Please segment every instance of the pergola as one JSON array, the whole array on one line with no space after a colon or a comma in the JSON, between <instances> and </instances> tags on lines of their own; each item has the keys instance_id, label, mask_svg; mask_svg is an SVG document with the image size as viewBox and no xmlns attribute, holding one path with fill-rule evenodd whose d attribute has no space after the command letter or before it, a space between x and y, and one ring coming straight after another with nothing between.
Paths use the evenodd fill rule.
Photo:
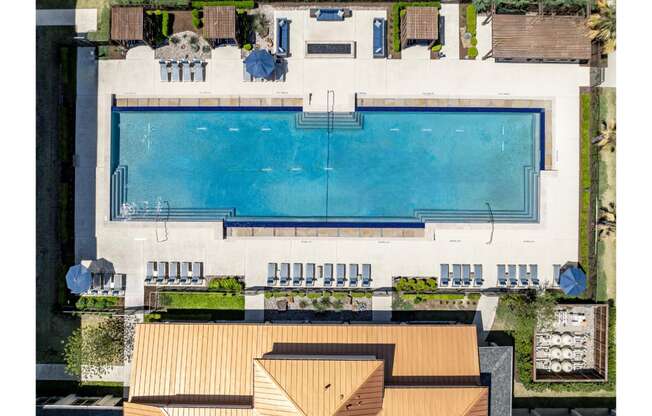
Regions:
<instances>
[{"instance_id":1,"label":"pergola","mask_svg":"<svg viewBox=\"0 0 652 416\"><path fill-rule=\"evenodd\" d=\"M144 41L144 18L143 7L113 7L111 10L111 40L117 42L126 44Z\"/></svg>"},{"instance_id":2,"label":"pergola","mask_svg":"<svg viewBox=\"0 0 652 416\"><path fill-rule=\"evenodd\" d=\"M401 47L405 48L412 42L427 42L430 44L434 43L438 38L438 9L435 7L407 7L405 16L402 18L400 26L401 30Z\"/></svg>"},{"instance_id":3,"label":"pergola","mask_svg":"<svg viewBox=\"0 0 652 416\"><path fill-rule=\"evenodd\" d=\"M216 44L237 44L236 35L236 11L234 6L206 6L203 10L204 22L203 33L203 37Z\"/></svg>"}]
</instances>

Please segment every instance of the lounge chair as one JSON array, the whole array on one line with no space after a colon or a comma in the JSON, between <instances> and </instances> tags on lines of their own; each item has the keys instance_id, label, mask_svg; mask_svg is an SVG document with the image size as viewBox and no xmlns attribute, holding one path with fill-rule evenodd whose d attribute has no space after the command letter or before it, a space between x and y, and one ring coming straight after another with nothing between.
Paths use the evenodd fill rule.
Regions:
<instances>
[{"instance_id":1,"label":"lounge chair","mask_svg":"<svg viewBox=\"0 0 652 416\"><path fill-rule=\"evenodd\" d=\"M183 82L189 82L191 81L191 77L190 64L188 61L184 60L183 62L182 60L182 68Z\"/></svg>"},{"instance_id":2,"label":"lounge chair","mask_svg":"<svg viewBox=\"0 0 652 416\"><path fill-rule=\"evenodd\" d=\"M310 263L306 264L306 286L310 287L314 286L315 270L315 264L313 263Z\"/></svg>"},{"instance_id":3,"label":"lounge chair","mask_svg":"<svg viewBox=\"0 0 652 416\"><path fill-rule=\"evenodd\" d=\"M160 78L162 82L169 82L169 72L168 65L167 61L163 60L159 60L160 70Z\"/></svg>"},{"instance_id":4,"label":"lounge chair","mask_svg":"<svg viewBox=\"0 0 652 416\"><path fill-rule=\"evenodd\" d=\"M183 262L181 263L180 284L189 284L190 282L189 272L190 266L190 262Z\"/></svg>"},{"instance_id":5,"label":"lounge chair","mask_svg":"<svg viewBox=\"0 0 652 416\"><path fill-rule=\"evenodd\" d=\"M475 264L474 267L474 284L477 286L481 286L483 283L483 273L482 264Z\"/></svg>"},{"instance_id":6,"label":"lounge chair","mask_svg":"<svg viewBox=\"0 0 652 416\"><path fill-rule=\"evenodd\" d=\"M90 294L95 295L99 295L102 288L102 276L99 274L93 274L92 277L91 287L90 290Z\"/></svg>"},{"instance_id":7,"label":"lounge chair","mask_svg":"<svg viewBox=\"0 0 652 416\"><path fill-rule=\"evenodd\" d=\"M174 82L179 82L180 80L180 71L179 64L178 62L173 60L172 62L171 60L171 81Z\"/></svg>"},{"instance_id":8,"label":"lounge chair","mask_svg":"<svg viewBox=\"0 0 652 416\"><path fill-rule=\"evenodd\" d=\"M535 264L530 264L530 278L533 285L537 286L539 285L538 270L538 266Z\"/></svg>"},{"instance_id":9,"label":"lounge chair","mask_svg":"<svg viewBox=\"0 0 652 416\"><path fill-rule=\"evenodd\" d=\"M346 265L344 264L337 264L336 267L336 286L338 287L342 287L344 286L345 274Z\"/></svg>"},{"instance_id":10,"label":"lounge chair","mask_svg":"<svg viewBox=\"0 0 652 416\"><path fill-rule=\"evenodd\" d=\"M561 265L558 264L554 264L553 267L553 281L555 286L559 286L560 274L561 269Z\"/></svg>"},{"instance_id":11,"label":"lounge chair","mask_svg":"<svg viewBox=\"0 0 652 416\"><path fill-rule=\"evenodd\" d=\"M203 65L203 62L199 60L194 60L193 63L193 78L195 82L204 82L205 80L205 69Z\"/></svg>"},{"instance_id":12,"label":"lounge chair","mask_svg":"<svg viewBox=\"0 0 652 416\"><path fill-rule=\"evenodd\" d=\"M470 265L468 264L463 264L462 267L462 279L464 286L470 286L471 282L470 275Z\"/></svg>"},{"instance_id":13,"label":"lounge chair","mask_svg":"<svg viewBox=\"0 0 652 416\"><path fill-rule=\"evenodd\" d=\"M349 267L349 287L357 287L358 279L358 264L350 264Z\"/></svg>"},{"instance_id":14,"label":"lounge chair","mask_svg":"<svg viewBox=\"0 0 652 416\"><path fill-rule=\"evenodd\" d=\"M201 262L193 262L192 265L192 278L191 283L194 285L201 284L203 280L203 263Z\"/></svg>"},{"instance_id":15,"label":"lounge chair","mask_svg":"<svg viewBox=\"0 0 652 416\"><path fill-rule=\"evenodd\" d=\"M520 283L523 287L528 285L527 266L523 264L519 264L518 267L518 271Z\"/></svg>"},{"instance_id":16,"label":"lounge chair","mask_svg":"<svg viewBox=\"0 0 652 416\"><path fill-rule=\"evenodd\" d=\"M280 280L280 285L283 286L287 286L289 281L289 263L282 263L281 265Z\"/></svg>"},{"instance_id":17,"label":"lounge chair","mask_svg":"<svg viewBox=\"0 0 652 416\"><path fill-rule=\"evenodd\" d=\"M508 266L508 270L510 285L512 286L516 286L518 282L517 283L516 269L516 265L511 264L509 265Z\"/></svg>"},{"instance_id":18,"label":"lounge chair","mask_svg":"<svg viewBox=\"0 0 652 416\"><path fill-rule=\"evenodd\" d=\"M292 269L292 285L295 286L299 286L301 285L302 275L302 263L294 263Z\"/></svg>"},{"instance_id":19,"label":"lounge chair","mask_svg":"<svg viewBox=\"0 0 652 416\"><path fill-rule=\"evenodd\" d=\"M320 9L310 9L310 17L315 17L317 21L343 21L345 17L350 17L350 10L329 8L324 8Z\"/></svg>"},{"instance_id":20,"label":"lounge chair","mask_svg":"<svg viewBox=\"0 0 652 416\"><path fill-rule=\"evenodd\" d=\"M166 262L158 262L157 267L157 276L156 283L159 284L164 284L166 279L167 279L168 267L168 263Z\"/></svg>"},{"instance_id":21,"label":"lounge chair","mask_svg":"<svg viewBox=\"0 0 652 416\"><path fill-rule=\"evenodd\" d=\"M272 287L275 283L277 270L277 264L275 263L268 263L268 268L267 285Z\"/></svg>"},{"instance_id":22,"label":"lounge chair","mask_svg":"<svg viewBox=\"0 0 652 416\"><path fill-rule=\"evenodd\" d=\"M121 274L119 275L114 275L114 283L112 293L115 296L123 295L124 294L125 282L125 276Z\"/></svg>"},{"instance_id":23,"label":"lounge chair","mask_svg":"<svg viewBox=\"0 0 652 416\"><path fill-rule=\"evenodd\" d=\"M506 286L506 273L505 266L504 264L500 264L498 265L497 266L497 276L498 282L500 286Z\"/></svg>"},{"instance_id":24,"label":"lounge chair","mask_svg":"<svg viewBox=\"0 0 652 416\"><path fill-rule=\"evenodd\" d=\"M385 58L386 30L385 19L381 18L373 18L373 58Z\"/></svg>"},{"instance_id":25,"label":"lounge chair","mask_svg":"<svg viewBox=\"0 0 652 416\"><path fill-rule=\"evenodd\" d=\"M459 264L453 264L453 286L460 286L461 284L461 265Z\"/></svg>"},{"instance_id":26,"label":"lounge chair","mask_svg":"<svg viewBox=\"0 0 652 416\"><path fill-rule=\"evenodd\" d=\"M370 286L371 276L371 268L370 264L363 264L362 267L362 287L368 287Z\"/></svg>"},{"instance_id":27,"label":"lounge chair","mask_svg":"<svg viewBox=\"0 0 652 416\"><path fill-rule=\"evenodd\" d=\"M289 20L282 18L276 20L277 32L277 42L276 55L280 57L287 57L289 53L289 36L290 32L289 27Z\"/></svg>"},{"instance_id":28,"label":"lounge chair","mask_svg":"<svg viewBox=\"0 0 652 416\"><path fill-rule=\"evenodd\" d=\"M327 264L324 264L324 286L329 288L332 284L333 274L333 265L329 263L325 263Z\"/></svg>"},{"instance_id":29,"label":"lounge chair","mask_svg":"<svg viewBox=\"0 0 652 416\"><path fill-rule=\"evenodd\" d=\"M151 284L154 279L154 264L156 264L152 261L148 261L146 265L145 285L147 285Z\"/></svg>"},{"instance_id":30,"label":"lounge chair","mask_svg":"<svg viewBox=\"0 0 652 416\"><path fill-rule=\"evenodd\" d=\"M178 284L179 280L179 262L174 261L176 262L170 262L170 266L168 283L169 285L173 285Z\"/></svg>"},{"instance_id":31,"label":"lounge chair","mask_svg":"<svg viewBox=\"0 0 652 416\"><path fill-rule=\"evenodd\" d=\"M449 265L447 264L440 264L440 276L439 285L445 287L447 287L449 283Z\"/></svg>"},{"instance_id":32,"label":"lounge chair","mask_svg":"<svg viewBox=\"0 0 652 416\"><path fill-rule=\"evenodd\" d=\"M113 276L110 274L103 274L102 277L102 289L101 294L106 296L109 295L112 289Z\"/></svg>"}]
</instances>

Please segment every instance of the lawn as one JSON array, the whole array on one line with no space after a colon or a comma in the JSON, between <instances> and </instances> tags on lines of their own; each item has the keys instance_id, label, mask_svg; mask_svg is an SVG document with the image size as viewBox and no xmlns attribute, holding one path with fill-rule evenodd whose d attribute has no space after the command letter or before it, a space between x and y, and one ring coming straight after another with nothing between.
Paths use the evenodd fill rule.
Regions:
<instances>
[{"instance_id":1,"label":"lawn","mask_svg":"<svg viewBox=\"0 0 652 416\"><path fill-rule=\"evenodd\" d=\"M159 305L164 308L171 309L193 309L216 310L243 310L245 303L244 296L240 294L213 292L161 292L159 298Z\"/></svg>"},{"instance_id":2,"label":"lawn","mask_svg":"<svg viewBox=\"0 0 652 416\"><path fill-rule=\"evenodd\" d=\"M590 191L591 185L591 118L592 111L591 104L591 94L587 92L581 94L580 99L581 110L580 121L580 131L581 135L580 140L580 193L579 232L579 262L586 272L587 276L590 276L590 253L591 237L590 233L591 215L591 195Z\"/></svg>"}]
</instances>

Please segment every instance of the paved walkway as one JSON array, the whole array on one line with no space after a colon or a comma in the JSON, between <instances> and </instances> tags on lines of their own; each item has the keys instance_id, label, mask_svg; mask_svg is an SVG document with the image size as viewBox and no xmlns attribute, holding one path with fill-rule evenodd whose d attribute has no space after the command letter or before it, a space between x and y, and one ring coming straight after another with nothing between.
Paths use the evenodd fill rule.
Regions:
<instances>
[{"instance_id":1,"label":"paved walkway","mask_svg":"<svg viewBox=\"0 0 652 416\"><path fill-rule=\"evenodd\" d=\"M494 321L499 299L499 296L493 296L481 295L477 305L477 311L473 322L478 328L478 338L484 340L487 336L492 327Z\"/></svg>"},{"instance_id":2,"label":"paved walkway","mask_svg":"<svg viewBox=\"0 0 652 416\"><path fill-rule=\"evenodd\" d=\"M76 32L80 33L84 33L97 31L97 9L91 8L86 9L40 9L36 11L36 26L75 26Z\"/></svg>"},{"instance_id":3,"label":"paved walkway","mask_svg":"<svg viewBox=\"0 0 652 416\"><path fill-rule=\"evenodd\" d=\"M264 293L258 294L245 296L245 321L250 322L260 322L264 321L264 311L265 307L264 300Z\"/></svg>"},{"instance_id":4,"label":"paved walkway","mask_svg":"<svg viewBox=\"0 0 652 416\"><path fill-rule=\"evenodd\" d=\"M387 322L391 321L392 315L392 296L383 296L375 295L372 299L372 318L374 322Z\"/></svg>"}]
</instances>

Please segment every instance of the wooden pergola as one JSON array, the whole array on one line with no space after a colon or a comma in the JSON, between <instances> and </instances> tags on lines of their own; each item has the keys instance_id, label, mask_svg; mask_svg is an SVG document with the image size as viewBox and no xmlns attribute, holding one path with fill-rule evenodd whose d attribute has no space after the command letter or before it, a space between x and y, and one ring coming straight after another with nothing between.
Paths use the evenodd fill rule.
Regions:
<instances>
[{"instance_id":1,"label":"wooden pergola","mask_svg":"<svg viewBox=\"0 0 652 416\"><path fill-rule=\"evenodd\" d=\"M497 14L492 17L492 56L498 61L514 61L518 62L529 61L556 62L585 62L592 58L592 42L589 36L585 18L578 16L507 15Z\"/></svg>"},{"instance_id":2,"label":"wooden pergola","mask_svg":"<svg viewBox=\"0 0 652 416\"><path fill-rule=\"evenodd\" d=\"M236 35L236 11L234 6L207 6L203 8L204 23L203 30L203 37L215 44L227 43L228 44L237 44Z\"/></svg>"},{"instance_id":3,"label":"wooden pergola","mask_svg":"<svg viewBox=\"0 0 652 416\"><path fill-rule=\"evenodd\" d=\"M111 32L110 36L112 41L128 44L131 43L140 42L144 40L144 16L143 7L112 7L111 12Z\"/></svg>"},{"instance_id":4,"label":"wooden pergola","mask_svg":"<svg viewBox=\"0 0 652 416\"><path fill-rule=\"evenodd\" d=\"M401 33L401 47L405 48L412 42L427 42L432 45L438 38L438 9L435 7L406 7L406 14L402 17L400 25Z\"/></svg>"}]
</instances>

